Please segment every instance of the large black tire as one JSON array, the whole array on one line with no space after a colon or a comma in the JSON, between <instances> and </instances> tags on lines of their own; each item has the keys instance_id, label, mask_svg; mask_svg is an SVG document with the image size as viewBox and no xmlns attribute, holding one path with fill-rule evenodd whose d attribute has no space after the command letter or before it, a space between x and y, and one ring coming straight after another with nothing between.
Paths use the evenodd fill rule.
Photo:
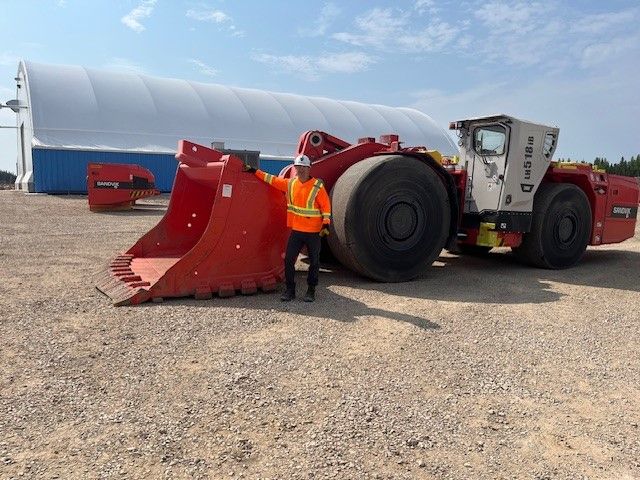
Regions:
<instances>
[{"instance_id":1,"label":"large black tire","mask_svg":"<svg viewBox=\"0 0 640 480\"><path fill-rule=\"evenodd\" d=\"M521 246L513 249L517 257L526 263L540 268L555 269L567 268L576 264L584 254L590 238L592 218L590 206L587 196L579 187L571 184L550 184L541 185L534 199L532 227L530 232L525 234Z\"/></svg>"},{"instance_id":2,"label":"large black tire","mask_svg":"<svg viewBox=\"0 0 640 480\"><path fill-rule=\"evenodd\" d=\"M366 277L383 282L398 282L411 280L424 271L440 254L449 233L450 207L446 189L438 174L429 166L417 159L398 155L384 155L366 159L350 167L338 180L332 190L332 231L328 241L332 252L343 265Z\"/></svg>"}]
</instances>

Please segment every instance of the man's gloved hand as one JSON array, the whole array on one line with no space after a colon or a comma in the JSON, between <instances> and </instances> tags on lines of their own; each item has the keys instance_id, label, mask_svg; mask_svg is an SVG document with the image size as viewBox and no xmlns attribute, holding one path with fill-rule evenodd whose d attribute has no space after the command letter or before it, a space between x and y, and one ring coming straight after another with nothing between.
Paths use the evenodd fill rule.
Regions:
<instances>
[{"instance_id":1,"label":"man's gloved hand","mask_svg":"<svg viewBox=\"0 0 640 480\"><path fill-rule=\"evenodd\" d=\"M243 167L243 171L246 172L252 173L256 172L257 169L254 167L246 163L245 163Z\"/></svg>"},{"instance_id":2,"label":"man's gloved hand","mask_svg":"<svg viewBox=\"0 0 640 480\"><path fill-rule=\"evenodd\" d=\"M329 228L329 224L323 224L322 228L319 233L320 237L325 237L329 235L330 233Z\"/></svg>"}]
</instances>

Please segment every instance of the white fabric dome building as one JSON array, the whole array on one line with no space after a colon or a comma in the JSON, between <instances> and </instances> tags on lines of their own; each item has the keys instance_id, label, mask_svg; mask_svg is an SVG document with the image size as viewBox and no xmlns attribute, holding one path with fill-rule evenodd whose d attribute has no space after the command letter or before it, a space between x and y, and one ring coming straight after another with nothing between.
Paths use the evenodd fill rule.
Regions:
<instances>
[{"instance_id":1,"label":"white fabric dome building","mask_svg":"<svg viewBox=\"0 0 640 480\"><path fill-rule=\"evenodd\" d=\"M75 66L48 65L23 61L19 64L17 80L18 105L25 108L18 109L18 176L15 187L26 191L49 192L86 192L85 178L87 162L138 163L150 169L156 177L156 184L161 190L170 191L177 163L173 157L179 140L185 139L209 146L214 142L224 142L225 149L260 150L261 165L276 172L292 159L299 135L304 131L312 129L322 130L349 141L390 133L398 133L405 145L423 145L452 155L457 149L447 134L427 115L417 110L242 88L147 76L134 73L119 73Z\"/></svg>"}]
</instances>

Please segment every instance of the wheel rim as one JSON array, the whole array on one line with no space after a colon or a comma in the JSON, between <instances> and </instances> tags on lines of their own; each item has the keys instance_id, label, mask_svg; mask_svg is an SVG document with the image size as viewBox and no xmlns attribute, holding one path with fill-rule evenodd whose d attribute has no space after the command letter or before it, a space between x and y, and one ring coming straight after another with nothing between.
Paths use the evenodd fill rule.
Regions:
<instances>
[{"instance_id":1,"label":"wheel rim","mask_svg":"<svg viewBox=\"0 0 640 480\"><path fill-rule=\"evenodd\" d=\"M578 235L578 219L573 211L565 211L558 216L554 225L554 238L558 246L564 249L570 248L575 241Z\"/></svg>"},{"instance_id":2,"label":"wheel rim","mask_svg":"<svg viewBox=\"0 0 640 480\"><path fill-rule=\"evenodd\" d=\"M405 197L396 196L387 199L380 210L376 224L378 233L384 242L392 249L403 251L413 248L419 242L426 225L424 212L419 203L412 199Z\"/></svg>"}]
</instances>

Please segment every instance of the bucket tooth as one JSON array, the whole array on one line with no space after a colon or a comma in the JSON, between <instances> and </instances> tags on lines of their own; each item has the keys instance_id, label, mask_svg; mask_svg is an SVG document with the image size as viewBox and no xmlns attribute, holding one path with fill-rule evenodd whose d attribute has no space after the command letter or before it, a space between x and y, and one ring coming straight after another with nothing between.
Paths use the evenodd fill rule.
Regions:
<instances>
[{"instance_id":1,"label":"bucket tooth","mask_svg":"<svg viewBox=\"0 0 640 480\"><path fill-rule=\"evenodd\" d=\"M211 299L212 297L212 292L210 288L208 287L198 287L195 292L194 294L194 298L200 300L204 300Z\"/></svg>"},{"instance_id":2,"label":"bucket tooth","mask_svg":"<svg viewBox=\"0 0 640 480\"><path fill-rule=\"evenodd\" d=\"M134 275L134 272L130 269L126 270L125 270L114 272L113 271L113 275L122 279L126 277Z\"/></svg>"},{"instance_id":3,"label":"bucket tooth","mask_svg":"<svg viewBox=\"0 0 640 480\"><path fill-rule=\"evenodd\" d=\"M265 292L269 292L274 291L277 287L277 282L275 277L271 276L267 277L264 277L261 281L261 289Z\"/></svg>"},{"instance_id":4,"label":"bucket tooth","mask_svg":"<svg viewBox=\"0 0 640 480\"><path fill-rule=\"evenodd\" d=\"M141 276L139 275L132 275L130 276L126 276L121 278L122 281L127 283L138 282L142 280Z\"/></svg>"},{"instance_id":5,"label":"bucket tooth","mask_svg":"<svg viewBox=\"0 0 640 480\"><path fill-rule=\"evenodd\" d=\"M110 275L107 270L102 276L101 279L96 282L96 287L106 295L110 297L113 303L117 306L131 304L133 299L137 296L139 296L141 290L138 288L133 288L117 278ZM135 285L137 287L143 285Z\"/></svg>"},{"instance_id":6,"label":"bucket tooth","mask_svg":"<svg viewBox=\"0 0 640 480\"><path fill-rule=\"evenodd\" d=\"M222 298L235 296L236 293L233 284L224 284L226 285L221 285L218 290L218 296Z\"/></svg>"},{"instance_id":7,"label":"bucket tooth","mask_svg":"<svg viewBox=\"0 0 640 480\"><path fill-rule=\"evenodd\" d=\"M246 295L255 294L257 291L257 285L255 281L251 280L246 280L241 283L241 288L240 290L242 294Z\"/></svg>"}]
</instances>

